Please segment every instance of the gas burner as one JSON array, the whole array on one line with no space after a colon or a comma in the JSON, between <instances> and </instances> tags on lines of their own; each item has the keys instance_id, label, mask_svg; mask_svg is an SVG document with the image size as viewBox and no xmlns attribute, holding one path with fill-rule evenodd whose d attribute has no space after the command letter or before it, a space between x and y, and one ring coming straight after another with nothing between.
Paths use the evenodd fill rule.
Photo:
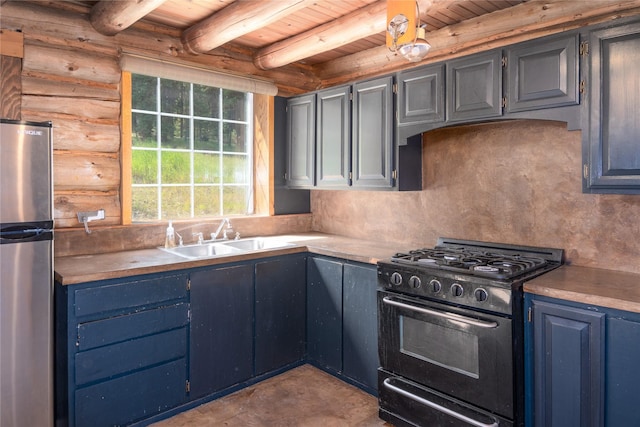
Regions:
<instances>
[{"instance_id":1,"label":"gas burner","mask_svg":"<svg viewBox=\"0 0 640 427\"><path fill-rule=\"evenodd\" d=\"M516 252L510 247L502 253L493 246L482 247L478 245L466 246L455 246L437 246L433 248L423 248L409 251L405 253L397 253L390 261L397 263L453 271L478 276L497 279L509 279L543 267L548 263L544 257L535 256L526 252Z\"/></svg>"},{"instance_id":2,"label":"gas burner","mask_svg":"<svg viewBox=\"0 0 640 427\"><path fill-rule=\"evenodd\" d=\"M486 272L491 273L497 272L500 270L496 267L483 265L479 265L474 267L474 271Z\"/></svg>"}]
</instances>

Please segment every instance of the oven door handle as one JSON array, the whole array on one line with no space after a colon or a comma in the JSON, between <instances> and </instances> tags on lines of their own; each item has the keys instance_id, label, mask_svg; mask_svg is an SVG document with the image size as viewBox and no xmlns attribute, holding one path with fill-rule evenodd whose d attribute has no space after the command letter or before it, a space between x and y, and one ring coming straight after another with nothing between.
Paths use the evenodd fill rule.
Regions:
<instances>
[{"instance_id":1,"label":"oven door handle","mask_svg":"<svg viewBox=\"0 0 640 427\"><path fill-rule=\"evenodd\" d=\"M498 423L494 421L493 423L489 424L478 421L438 404L422 397L418 396L392 384L391 383L392 378L386 378L383 382L383 386L395 392L416 402L432 408L471 425L478 427L499 427Z\"/></svg>"},{"instance_id":2,"label":"oven door handle","mask_svg":"<svg viewBox=\"0 0 640 427\"><path fill-rule=\"evenodd\" d=\"M388 296L383 298L383 302L386 304L391 305L421 313L432 315L450 320L457 321L484 328L496 328L499 324L494 321L488 321L480 320L457 314L449 312L435 310L427 308L412 305L397 301Z\"/></svg>"}]
</instances>

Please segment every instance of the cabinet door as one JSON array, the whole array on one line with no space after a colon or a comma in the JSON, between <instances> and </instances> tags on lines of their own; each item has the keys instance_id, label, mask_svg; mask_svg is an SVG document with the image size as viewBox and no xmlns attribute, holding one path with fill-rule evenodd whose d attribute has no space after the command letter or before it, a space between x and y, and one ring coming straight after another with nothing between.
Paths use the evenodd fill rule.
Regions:
<instances>
[{"instance_id":1,"label":"cabinet door","mask_svg":"<svg viewBox=\"0 0 640 427\"><path fill-rule=\"evenodd\" d=\"M397 74L398 88L398 124L402 125L422 123L435 123L444 121L444 64L437 64L401 72Z\"/></svg>"},{"instance_id":2,"label":"cabinet door","mask_svg":"<svg viewBox=\"0 0 640 427\"><path fill-rule=\"evenodd\" d=\"M393 114L392 77L385 77L379 79L357 83L353 87L352 142L352 186L356 188L391 188L395 184L392 175L394 162L393 153Z\"/></svg>"},{"instance_id":3,"label":"cabinet door","mask_svg":"<svg viewBox=\"0 0 640 427\"><path fill-rule=\"evenodd\" d=\"M190 385L190 395L192 399L204 396L251 378L253 371L253 303L254 299L253 280L253 264L234 266L191 272Z\"/></svg>"},{"instance_id":4,"label":"cabinet door","mask_svg":"<svg viewBox=\"0 0 640 427\"><path fill-rule=\"evenodd\" d=\"M578 81L578 34L540 39L517 45L506 50L507 64L507 79L508 95L507 110L511 112L524 111L570 105L575 105L579 103Z\"/></svg>"},{"instance_id":5,"label":"cabinet door","mask_svg":"<svg viewBox=\"0 0 640 427\"><path fill-rule=\"evenodd\" d=\"M363 266L351 264L344 264L343 296L343 344L344 348L343 367L343 373L363 385L371 392L375 392L377 388L377 370L379 366L378 349L377 301L376 297L377 285L377 272L375 267Z\"/></svg>"},{"instance_id":6,"label":"cabinet door","mask_svg":"<svg viewBox=\"0 0 640 427\"><path fill-rule=\"evenodd\" d=\"M583 190L589 192L640 193L640 119L640 34L640 23L627 25L591 32L589 38L589 54L588 126L583 126Z\"/></svg>"},{"instance_id":7,"label":"cabinet door","mask_svg":"<svg viewBox=\"0 0 640 427\"><path fill-rule=\"evenodd\" d=\"M272 371L303 359L305 350L306 288L305 274L306 270L305 257L286 257L256 263L255 270L255 369L257 375Z\"/></svg>"},{"instance_id":8,"label":"cabinet door","mask_svg":"<svg viewBox=\"0 0 640 427\"><path fill-rule=\"evenodd\" d=\"M315 169L315 94L289 99L287 105L287 139L288 155L286 180L289 187L296 188L308 188L314 185Z\"/></svg>"},{"instance_id":9,"label":"cabinet door","mask_svg":"<svg viewBox=\"0 0 640 427\"><path fill-rule=\"evenodd\" d=\"M637 409L640 405L640 370L636 369L640 359L640 318L635 312L632 319L624 319L616 316L607 319L606 393L605 426L640 426L640 413Z\"/></svg>"},{"instance_id":10,"label":"cabinet door","mask_svg":"<svg viewBox=\"0 0 640 427\"><path fill-rule=\"evenodd\" d=\"M533 362L534 376L534 426L549 427L579 427L602 426L604 414L602 396L604 359L603 355L605 314L567 306L533 300L533 318L534 341Z\"/></svg>"},{"instance_id":11,"label":"cabinet door","mask_svg":"<svg viewBox=\"0 0 640 427\"><path fill-rule=\"evenodd\" d=\"M447 91L447 122L457 122L501 116L502 112L502 72L501 61L502 57L500 51L489 52L453 60L446 63Z\"/></svg>"},{"instance_id":12,"label":"cabinet door","mask_svg":"<svg viewBox=\"0 0 640 427\"><path fill-rule=\"evenodd\" d=\"M343 266L341 262L333 261L315 257L309 257L307 261L307 354L310 361L325 369L337 372L342 371L342 353L343 349L342 342L342 286Z\"/></svg>"},{"instance_id":13,"label":"cabinet door","mask_svg":"<svg viewBox=\"0 0 640 427\"><path fill-rule=\"evenodd\" d=\"M317 95L317 114L316 121L317 125L316 144L316 168L317 174L316 185L323 188L348 187L350 183L349 177L351 160L350 155L350 124L351 105L350 98L350 86L321 91Z\"/></svg>"}]
</instances>

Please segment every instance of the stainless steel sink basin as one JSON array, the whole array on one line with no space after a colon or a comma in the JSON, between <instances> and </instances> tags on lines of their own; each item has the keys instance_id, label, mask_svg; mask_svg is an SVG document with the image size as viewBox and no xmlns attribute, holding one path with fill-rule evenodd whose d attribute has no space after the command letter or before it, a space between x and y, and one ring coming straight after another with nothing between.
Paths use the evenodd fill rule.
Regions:
<instances>
[{"instance_id":1,"label":"stainless steel sink basin","mask_svg":"<svg viewBox=\"0 0 640 427\"><path fill-rule=\"evenodd\" d=\"M222 243L223 245L243 251L252 251L266 249L274 249L292 246L295 246L292 244L281 240L266 238L262 238L259 237L255 238L250 238L238 240L229 241Z\"/></svg>"},{"instance_id":2,"label":"stainless steel sink basin","mask_svg":"<svg viewBox=\"0 0 640 427\"><path fill-rule=\"evenodd\" d=\"M163 250L190 259L229 255L240 253L243 252L236 248L219 243L206 243L204 244L200 244L170 248L160 248Z\"/></svg>"},{"instance_id":3,"label":"stainless steel sink basin","mask_svg":"<svg viewBox=\"0 0 640 427\"><path fill-rule=\"evenodd\" d=\"M192 259L226 256L260 250L273 249L294 246L293 244L280 240L269 238L263 238L257 237L238 240L209 242L185 246L181 246L172 248L159 248L165 251L185 258Z\"/></svg>"}]
</instances>

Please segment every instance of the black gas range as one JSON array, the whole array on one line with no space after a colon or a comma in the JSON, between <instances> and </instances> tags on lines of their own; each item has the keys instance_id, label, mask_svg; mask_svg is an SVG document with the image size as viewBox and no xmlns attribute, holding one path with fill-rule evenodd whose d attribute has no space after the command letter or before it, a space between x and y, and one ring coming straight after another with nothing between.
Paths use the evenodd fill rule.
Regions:
<instances>
[{"instance_id":1,"label":"black gas range","mask_svg":"<svg viewBox=\"0 0 640 427\"><path fill-rule=\"evenodd\" d=\"M378 262L379 353L381 364L379 371L380 418L401 426L504 426L523 425L524 412L522 283L527 280L556 268L563 264L563 250L556 249L444 238L439 238L436 246L399 253L387 260Z\"/></svg>"}]
</instances>

